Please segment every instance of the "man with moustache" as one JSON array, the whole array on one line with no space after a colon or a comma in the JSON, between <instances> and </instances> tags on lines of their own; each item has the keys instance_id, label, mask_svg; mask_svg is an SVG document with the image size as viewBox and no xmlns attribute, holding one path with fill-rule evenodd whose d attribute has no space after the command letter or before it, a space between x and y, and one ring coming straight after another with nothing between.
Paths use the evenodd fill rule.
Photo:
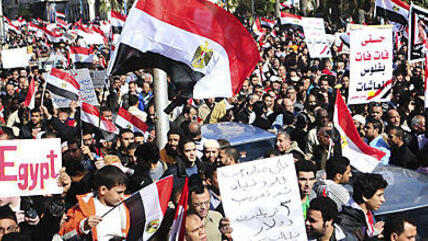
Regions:
<instances>
[{"instance_id":1,"label":"man with moustache","mask_svg":"<svg viewBox=\"0 0 428 241\"><path fill-rule=\"evenodd\" d=\"M173 164L176 163L177 158L178 154L178 144L180 140L181 136L180 132L177 128L172 128L168 131L167 135L168 141L164 148L160 151L159 156L160 154L160 159L169 164Z\"/></svg>"}]
</instances>

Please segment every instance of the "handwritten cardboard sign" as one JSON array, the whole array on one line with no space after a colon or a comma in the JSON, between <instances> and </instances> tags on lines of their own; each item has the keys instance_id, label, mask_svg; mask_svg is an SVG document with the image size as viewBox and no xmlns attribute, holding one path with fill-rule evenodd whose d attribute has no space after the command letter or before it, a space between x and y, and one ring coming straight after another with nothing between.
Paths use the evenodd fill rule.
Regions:
<instances>
[{"instance_id":1,"label":"handwritten cardboard sign","mask_svg":"<svg viewBox=\"0 0 428 241\"><path fill-rule=\"evenodd\" d=\"M305 37L305 41L307 45L309 52L311 58L327 58L331 57L331 53L330 48L332 42L328 38L325 31L324 22L323 18L314 18L304 17L302 21Z\"/></svg>"},{"instance_id":2,"label":"handwritten cardboard sign","mask_svg":"<svg viewBox=\"0 0 428 241\"><path fill-rule=\"evenodd\" d=\"M106 71L104 70L90 70L90 75L92 79L94 87L97 88L103 88L105 85L107 77Z\"/></svg>"},{"instance_id":3,"label":"handwritten cardboard sign","mask_svg":"<svg viewBox=\"0 0 428 241\"><path fill-rule=\"evenodd\" d=\"M21 67L25 67L29 66L29 62L30 56L27 52L27 47L22 47L24 48L5 49L1 51L1 54L2 66L5 70L6 69Z\"/></svg>"},{"instance_id":4,"label":"handwritten cardboard sign","mask_svg":"<svg viewBox=\"0 0 428 241\"><path fill-rule=\"evenodd\" d=\"M392 25L373 25L369 26L357 25L351 25L350 36L350 78L348 104L362 104L372 102L383 102L390 101L391 97L393 65L392 62L393 57L392 30Z\"/></svg>"},{"instance_id":5,"label":"handwritten cardboard sign","mask_svg":"<svg viewBox=\"0 0 428 241\"><path fill-rule=\"evenodd\" d=\"M42 139L34 140L30 139L22 140L12 140L0 141L0 191L0 197L23 196L53 194L58 194L62 193L62 188L57 186L57 179L62 166L61 147L60 138L53 139Z\"/></svg>"},{"instance_id":6,"label":"handwritten cardboard sign","mask_svg":"<svg viewBox=\"0 0 428 241\"><path fill-rule=\"evenodd\" d=\"M94 86L93 86L91 78L88 69L77 69L69 72L76 79L80 86L79 93L79 103L83 103L82 102L97 106L99 105ZM69 107L71 100L51 93L52 100L54 105L59 108L65 107Z\"/></svg>"},{"instance_id":7,"label":"handwritten cardboard sign","mask_svg":"<svg viewBox=\"0 0 428 241\"><path fill-rule=\"evenodd\" d=\"M217 173L221 195L226 216L230 219L233 230L232 234L234 241L265 241L288 240L303 241L307 240L299 192L293 159L291 155L247 162L235 165L219 168Z\"/></svg>"}]
</instances>

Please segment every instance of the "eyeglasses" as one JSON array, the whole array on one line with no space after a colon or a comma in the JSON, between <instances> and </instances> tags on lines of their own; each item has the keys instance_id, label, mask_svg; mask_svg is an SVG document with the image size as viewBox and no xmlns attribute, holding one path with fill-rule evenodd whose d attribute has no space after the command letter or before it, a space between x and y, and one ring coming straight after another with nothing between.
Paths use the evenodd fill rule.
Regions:
<instances>
[{"instance_id":1,"label":"eyeglasses","mask_svg":"<svg viewBox=\"0 0 428 241\"><path fill-rule=\"evenodd\" d=\"M6 228L0 228L0 234L3 234L15 232L17 231L18 227L17 225L12 225L14 226L10 226L5 229Z\"/></svg>"},{"instance_id":2,"label":"eyeglasses","mask_svg":"<svg viewBox=\"0 0 428 241\"><path fill-rule=\"evenodd\" d=\"M208 206L210 205L210 201L209 200L204 202L198 203L194 203L193 206L195 208L203 206L201 205Z\"/></svg>"}]
</instances>

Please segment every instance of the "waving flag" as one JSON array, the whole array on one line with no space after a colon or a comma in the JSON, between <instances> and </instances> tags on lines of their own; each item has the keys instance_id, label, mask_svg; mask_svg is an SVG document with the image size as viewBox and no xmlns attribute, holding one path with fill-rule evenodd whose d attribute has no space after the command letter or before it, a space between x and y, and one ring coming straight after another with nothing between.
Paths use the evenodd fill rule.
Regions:
<instances>
[{"instance_id":1,"label":"waving flag","mask_svg":"<svg viewBox=\"0 0 428 241\"><path fill-rule=\"evenodd\" d=\"M399 23L399 24L403 25L407 25L408 21L409 10L410 8L408 4L402 1L398 0L376 0L375 3L376 8L375 11L376 15L384 18L393 22Z\"/></svg>"},{"instance_id":2,"label":"waving flag","mask_svg":"<svg viewBox=\"0 0 428 241\"><path fill-rule=\"evenodd\" d=\"M118 134L119 134L119 129L110 121L106 119L101 116L101 122L100 119L100 113L97 107L93 105L83 102L82 101L81 110L81 119L82 121L90 124L101 129L111 133Z\"/></svg>"},{"instance_id":3,"label":"waving flag","mask_svg":"<svg viewBox=\"0 0 428 241\"><path fill-rule=\"evenodd\" d=\"M89 28L86 28L81 25L80 24L77 28L77 34L83 38L87 45L100 45L104 44L104 36L101 34Z\"/></svg>"},{"instance_id":4,"label":"waving flag","mask_svg":"<svg viewBox=\"0 0 428 241\"><path fill-rule=\"evenodd\" d=\"M48 29L41 27L43 28L41 28L43 32L46 36L49 42L55 43L66 42L66 39L63 35L63 34L52 32L54 31L49 31Z\"/></svg>"},{"instance_id":5,"label":"waving flag","mask_svg":"<svg viewBox=\"0 0 428 241\"><path fill-rule=\"evenodd\" d=\"M111 16L110 20L111 32L114 34L120 34L125 23L127 16L115 11L111 10Z\"/></svg>"},{"instance_id":6,"label":"waving flag","mask_svg":"<svg viewBox=\"0 0 428 241\"><path fill-rule=\"evenodd\" d=\"M276 23L276 21L275 20L271 20L263 17L261 19L261 26L266 27L272 29L273 29L273 28Z\"/></svg>"},{"instance_id":7,"label":"waving flag","mask_svg":"<svg viewBox=\"0 0 428 241\"><path fill-rule=\"evenodd\" d=\"M122 31L118 47L110 62L108 73L112 75L121 74L143 68L160 68L167 72L183 97L205 98L214 97L229 97L239 92L243 82L252 71L260 58L255 41L235 16L208 1L190 0L175 1L163 0L137 0L130 12Z\"/></svg>"},{"instance_id":8,"label":"waving flag","mask_svg":"<svg viewBox=\"0 0 428 241\"><path fill-rule=\"evenodd\" d=\"M56 23L61 27L65 29L68 29L70 25L68 24L60 18L57 17L56 19Z\"/></svg>"},{"instance_id":9,"label":"waving flag","mask_svg":"<svg viewBox=\"0 0 428 241\"><path fill-rule=\"evenodd\" d=\"M46 80L47 85L46 86L47 89L53 93L62 97L77 101L79 97L79 89L80 87L77 81L69 74L65 72L55 68L52 68L51 71Z\"/></svg>"},{"instance_id":10,"label":"waving flag","mask_svg":"<svg viewBox=\"0 0 428 241\"><path fill-rule=\"evenodd\" d=\"M66 18L65 14L59 11L56 11L55 13L56 17L61 19L65 21L66 19Z\"/></svg>"},{"instance_id":11,"label":"waving flag","mask_svg":"<svg viewBox=\"0 0 428 241\"><path fill-rule=\"evenodd\" d=\"M336 99L334 107L334 118L333 116L334 127L339 131L341 138L342 151L342 155L346 157L350 160L352 166L360 171L365 172L372 172L373 170L378 164L382 158L382 157L386 155L383 151L377 149L369 146L362 140L355 126L352 118L340 92L338 88L336 94Z\"/></svg>"},{"instance_id":12,"label":"waving flag","mask_svg":"<svg viewBox=\"0 0 428 241\"><path fill-rule=\"evenodd\" d=\"M171 229L169 241L183 241L184 239L185 227L185 220L187 215L188 203L188 197L189 193L188 186L188 178L186 177L182 192L180 199L176 208L176 212L174 220Z\"/></svg>"},{"instance_id":13,"label":"waving flag","mask_svg":"<svg viewBox=\"0 0 428 241\"><path fill-rule=\"evenodd\" d=\"M260 36L266 32L262 27L260 23L260 19L258 18L256 18L255 22L253 24L252 29L255 35Z\"/></svg>"},{"instance_id":14,"label":"waving flag","mask_svg":"<svg viewBox=\"0 0 428 241\"><path fill-rule=\"evenodd\" d=\"M280 21L280 22L282 26L286 26L298 28L298 29L303 30L302 17L297 15L292 14L283 12L281 12Z\"/></svg>"},{"instance_id":15,"label":"waving flag","mask_svg":"<svg viewBox=\"0 0 428 241\"><path fill-rule=\"evenodd\" d=\"M94 57L92 48L88 48L72 46L70 47L69 56L70 59L74 64L79 63L90 63L90 65L93 61L93 57Z\"/></svg>"},{"instance_id":16,"label":"waving flag","mask_svg":"<svg viewBox=\"0 0 428 241\"><path fill-rule=\"evenodd\" d=\"M161 224L168 206L168 203L172 192L173 182L173 176L169 176L145 187L138 192L134 194L126 200L124 202L129 211L130 219L130 228L126 240L136 240L145 241L149 240L152 236L159 228Z\"/></svg>"},{"instance_id":17,"label":"waving flag","mask_svg":"<svg viewBox=\"0 0 428 241\"><path fill-rule=\"evenodd\" d=\"M36 92L37 92L34 78L32 78L29 85L27 92L27 94L26 98L24 102L24 106L29 108L30 109L34 109L35 105L35 96Z\"/></svg>"},{"instance_id":18,"label":"waving flag","mask_svg":"<svg viewBox=\"0 0 428 241\"><path fill-rule=\"evenodd\" d=\"M148 127L146 123L136 116L131 114L125 109L121 107L120 106L118 113L115 123L117 125L125 129L130 129L134 132L139 132L144 134L147 131Z\"/></svg>"}]
</instances>

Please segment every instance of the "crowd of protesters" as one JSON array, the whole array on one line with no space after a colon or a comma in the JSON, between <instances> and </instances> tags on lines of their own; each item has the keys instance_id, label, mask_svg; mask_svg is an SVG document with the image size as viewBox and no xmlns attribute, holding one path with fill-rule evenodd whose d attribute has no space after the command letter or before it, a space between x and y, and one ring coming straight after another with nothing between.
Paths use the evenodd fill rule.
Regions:
<instances>
[{"instance_id":1,"label":"crowd of protesters","mask_svg":"<svg viewBox=\"0 0 428 241\"><path fill-rule=\"evenodd\" d=\"M117 136L80 121L79 104L73 101L69 108L56 108L48 91L42 92L45 70L38 64L41 59L53 59L53 67L68 69L73 68L67 60L68 46L82 44L80 39L55 44L22 26L20 34L9 31L3 49L30 46L32 67L17 69L3 69L1 75L0 140L54 138L61 138L63 168L60 173L59 182L64 188L63 195L47 196L28 196L0 198L0 240L125 240L127 230L120 210L103 218L101 216L125 197L166 176L173 175L175 179L173 193L164 221L151 240L167 240L185 177L189 177L189 210L185 222L186 240L232 240L230 222L224 213L217 177L217 168L240 163L240 153L225 140L210 140L202 138L201 125L208 123L239 122L259 127L277 135L276 144L266 151L266 157L293 154L308 237L314 240L415 240L417 223L408 217L399 216L377 223L373 214L385 201L384 192L388 187L387 181L379 174L354 173L349 159L341 155L340 143L329 149L331 141L339 139L337 130L331 125L336 88L347 98L350 78L345 69L349 62L349 53L343 52L335 45L331 45L332 59L311 59L301 30L276 26L257 42L262 59L252 74L245 80L239 93L232 97L187 101L170 112L170 129L167 134L167 144L159 150L156 144L155 113L153 93L153 75L150 69L137 70L125 75L111 77L109 90L96 89L102 117L114 122L119 107L123 107L149 125L146 134L122 128ZM405 60L407 48L405 44L394 50L393 86L391 102L349 105L356 128L366 143L385 152L382 165L395 165L428 174L428 145L426 145L423 88L423 70L419 63L411 64ZM105 69L109 59L110 45L94 45L95 57L90 69ZM36 80L38 88L34 108L30 110L24 104L30 80ZM346 25L326 23L326 31L330 34L346 32ZM169 80L169 97L175 96L175 85ZM251 31L252 22L243 19L243 24ZM344 188L352 178L353 191ZM320 170L326 171L323 177L316 176ZM100 24L96 21L89 24Z\"/></svg>"}]
</instances>

